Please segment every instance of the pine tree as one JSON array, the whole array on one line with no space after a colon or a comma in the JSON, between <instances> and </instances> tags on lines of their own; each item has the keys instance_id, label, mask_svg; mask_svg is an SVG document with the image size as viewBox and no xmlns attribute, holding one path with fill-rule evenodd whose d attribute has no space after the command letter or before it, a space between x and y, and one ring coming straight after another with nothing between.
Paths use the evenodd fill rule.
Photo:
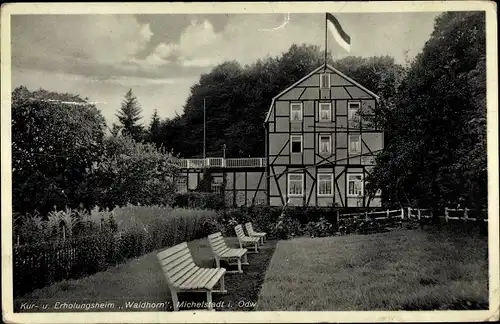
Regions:
<instances>
[{"instance_id":1,"label":"pine tree","mask_svg":"<svg viewBox=\"0 0 500 324\"><path fill-rule=\"evenodd\" d=\"M150 123L148 132L149 132L148 136L150 142L155 144L158 147L162 146L161 145L161 137L160 139L161 133L161 122L156 109L155 109Z\"/></svg>"},{"instance_id":2,"label":"pine tree","mask_svg":"<svg viewBox=\"0 0 500 324\"><path fill-rule=\"evenodd\" d=\"M142 125L137 122L143 118L139 115L143 112L137 99L133 94L131 89L125 94L125 99L122 103L121 108L117 116L122 126L122 134L130 136L137 141L141 141L143 136L143 129Z\"/></svg>"}]
</instances>

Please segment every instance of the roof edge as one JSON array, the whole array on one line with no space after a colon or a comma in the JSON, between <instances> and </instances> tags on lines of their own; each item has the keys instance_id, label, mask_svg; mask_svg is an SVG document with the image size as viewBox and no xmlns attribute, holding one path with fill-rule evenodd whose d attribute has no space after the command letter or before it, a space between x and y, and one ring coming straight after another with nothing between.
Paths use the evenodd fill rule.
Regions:
<instances>
[{"instance_id":1,"label":"roof edge","mask_svg":"<svg viewBox=\"0 0 500 324\"><path fill-rule=\"evenodd\" d=\"M323 68L327 68L333 71L350 82L357 86L366 92L371 95L378 101L380 97L372 91L368 89L362 85L358 82L349 77L334 67L324 62L323 64L316 68L306 75L282 91L272 98L272 101L264 122L268 124L271 111L274 105L276 99L293 88L300 83L309 77Z\"/></svg>"}]
</instances>

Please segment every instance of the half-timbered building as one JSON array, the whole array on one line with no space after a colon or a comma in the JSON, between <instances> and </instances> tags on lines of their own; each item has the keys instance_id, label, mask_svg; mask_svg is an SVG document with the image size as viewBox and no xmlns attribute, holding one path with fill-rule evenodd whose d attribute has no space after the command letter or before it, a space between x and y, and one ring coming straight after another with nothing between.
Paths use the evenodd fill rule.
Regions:
<instances>
[{"instance_id":1,"label":"half-timbered building","mask_svg":"<svg viewBox=\"0 0 500 324\"><path fill-rule=\"evenodd\" d=\"M383 133L374 122L374 116L378 102L378 96L368 89L331 66L325 64L317 68L274 97L265 120L266 138L266 158L256 158L229 159L221 158L191 159L179 160L181 171L179 179L179 190L195 190L208 169L212 178L212 191L219 191L224 178L226 185L224 190L228 206L264 204L272 206L281 206L286 203L297 206L330 206L342 208L357 207L381 207L380 191L370 197L365 189L367 176L375 166L375 157L383 148Z\"/></svg>"},{"instance_id":2,"label":"half-timbered building","mask_svg":"<svg viewBox=\"0 0 500 324\"><path fill-rule=\"evenodd\" d=\"M274 97L265 121L266 129L267 186L268 205L277 206L287 203L297 206L380 207L380 192L368 197L365 189L367 176L374 167L376 154L383 149L383 133L374 122L374 113L379 97L368 89L331 66L325 64L319 67Z\"/></svg>"}]
</instances>

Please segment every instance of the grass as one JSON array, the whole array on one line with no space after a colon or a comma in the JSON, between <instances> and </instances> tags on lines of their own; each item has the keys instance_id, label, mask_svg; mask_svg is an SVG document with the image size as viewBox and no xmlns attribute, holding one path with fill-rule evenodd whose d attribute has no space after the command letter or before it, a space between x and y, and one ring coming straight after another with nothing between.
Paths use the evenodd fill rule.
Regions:
<instances>
[{"instance_id":1,"label":"grass","mask_svg":"<svg viewBox=\"0 0 500 324\"><path fill-rule=\"evenodd\" d=\"M329 311L370 310L430 310L459 309L488 309L488 283L487 238L471 235L458 234L445 230L441 231L403 230L380 234L344 236L312 239L302 238L279 242L266 275L256 310L261 311Z\"/></svg>"},{"instance_id":2,"label":"grass","mask_svg":"<svg viewBox=\"0 0 500 324\"><path fill-rule=\"evenodd\" d=\"M171 295L164 276L155 255L159 251L155 251L141 257L132 259L125 263L87 277L75 280L65 280L37 290L14 300L14 312L38 312L42 309L46 312L55 312L82 311L82 309L61 309L61 304L56 307L57 303L76 303L79 307L91 303L112 303L113 307L100 309L89 309L89 311L167 311L172 310ZM216 304L218 310L233 311L247 311L253 309L263 282L266 269L273 254L276 242L268 241L262 248L261 253L248 255L249 266L243 266L244 274L226 274L225 283L228 295L213 294L213 300ZM214 267L215 263L207 239L202 239L188 243L196 263L203 267ZM181 293L178 301L205 301L207 296L203 293ZM151 304L140 308L127 307L127 304L145 302ZM236 238L226 238L229 246L237 247ZM39 306L30 309L30 305ZM226 267L230 270L236 267ZM47 305L45 310L42 305Z\"/></svg>"}]
</instances>

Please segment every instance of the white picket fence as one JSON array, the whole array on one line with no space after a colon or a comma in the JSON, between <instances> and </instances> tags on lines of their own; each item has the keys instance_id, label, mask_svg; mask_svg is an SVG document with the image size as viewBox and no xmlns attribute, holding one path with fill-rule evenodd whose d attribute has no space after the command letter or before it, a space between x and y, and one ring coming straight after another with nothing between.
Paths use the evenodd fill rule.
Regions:
<instances>
[{"instance_id":1,"label":"white picket fence","mask_svg":"<svg viewBox=\"0 0 500 324\"><path fill-rule=\"evenodd\" d=\"M338 220L342 218L348 218L363 219L367 220L398 219L398 218L402 220L415 218L419 220L426 218L432 218L433 214L431 210L408 207L398 209L373 212L342 214L338 215ZM458 220L467 221L477 221L476 217L469 217L469 213L471 210L466 208L462 209L453 209L445 208L445 216L438 216L438 218L444 218L446 222ZM459 216L450 216L450 211L454 214L459 213ZM487 217L483 221L488 222Z\"/></svg>"},{"instance_id":2,"label":"white picket fence","mask_svg":"<svg viewBox=\"0 0 500 324\"><path fill-rule=\"evenodd\" d=\"M389 210L374 212L357 213L341 214L339 216L340 219L343 218L366 219L365 220L375 219L373 220L392 219L404 219L405 217L404 209L402 207L401 209Z\"/></svg>"},{"instance_id":3,"label":"white picket fence","mask_svg":"<svg viewBox=\"0 0 500 324\"><path fill-rule=\"evenodd\" d=\"M452 209L445 207L444 214L446 215L439 215L438 218L444 218L446 222L458 220L465 221L477 221L477 218L473 217L469 217L469 213L471 210L467 208L461 209ZM408 207L408 211L407 214L409 218L415 217L419 219L424 218L433 218L432 212L427 209L419 209ZM450 212L451 212L458 216L450 216ZM484 222L488 222L488 218L484 218Z\"/></svg>"}]
</instances>

